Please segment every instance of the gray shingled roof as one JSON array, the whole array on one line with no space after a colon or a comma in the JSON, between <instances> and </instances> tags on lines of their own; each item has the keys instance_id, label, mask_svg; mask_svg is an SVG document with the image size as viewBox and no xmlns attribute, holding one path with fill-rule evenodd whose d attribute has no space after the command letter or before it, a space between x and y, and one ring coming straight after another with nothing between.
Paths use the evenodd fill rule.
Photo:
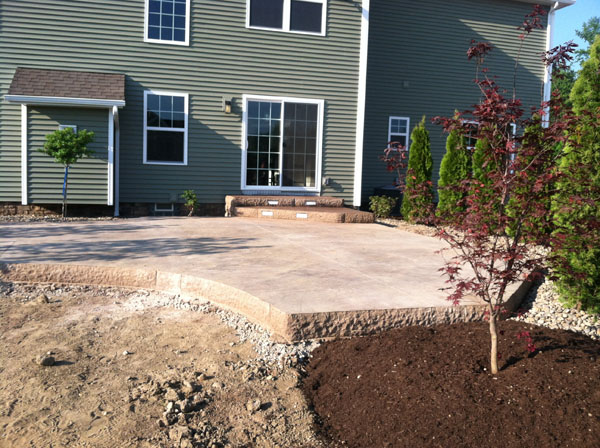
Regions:
<instances>
[{"instance_id":1,"label":"gray shingled roof","mask_svg":"<svg viewBox=\"0 0 600 448\"><path fill-rule=\"evenodd\" d=\"M16 70L7 95L37 96L115 100L125 100L125 78L123 74L102 73L24 68L20 67Z\"/></svg>"}]
</instances>

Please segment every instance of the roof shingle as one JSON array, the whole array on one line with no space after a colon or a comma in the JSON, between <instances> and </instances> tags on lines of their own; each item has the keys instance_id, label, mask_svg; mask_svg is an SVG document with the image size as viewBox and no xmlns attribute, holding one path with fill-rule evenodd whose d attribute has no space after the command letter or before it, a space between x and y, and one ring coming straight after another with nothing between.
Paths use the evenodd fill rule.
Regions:
<instances>
[{"instance_id":1,"label":"roof shingle","mask_svg":"<svg viewBox=\"0 0 600 448\"><path fill-rule=\"evenodd\" d=\"M117 100L125 101L125 76L122 74L56 70L26 68L18 67L15 72L8 93L10 95L53 97Z\"/></svg>"}]
</instances>

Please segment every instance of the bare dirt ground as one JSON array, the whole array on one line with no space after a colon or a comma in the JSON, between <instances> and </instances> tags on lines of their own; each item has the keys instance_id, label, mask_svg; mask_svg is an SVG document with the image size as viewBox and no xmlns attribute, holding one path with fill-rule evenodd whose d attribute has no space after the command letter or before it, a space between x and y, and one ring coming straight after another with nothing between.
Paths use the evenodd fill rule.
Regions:
<instances>
[{"instance_id":1,"label":"bare dirt ground","mask_svg":"<svg viewBox=\"0 0 600 448\"><path fill-rule=\"evenodd\" d=\"M0 284L0 447L320 447L312 428L313 417L298 386L299 375L296 369L259 360L252 342L241 342L234 329L224 324L221 317L213 311L205 309L200 312L151 305L158 299L148 292L75 286L67 287ZM54 357L53 366L40 366L40 355Z\"/></svg>"}]
</instances>

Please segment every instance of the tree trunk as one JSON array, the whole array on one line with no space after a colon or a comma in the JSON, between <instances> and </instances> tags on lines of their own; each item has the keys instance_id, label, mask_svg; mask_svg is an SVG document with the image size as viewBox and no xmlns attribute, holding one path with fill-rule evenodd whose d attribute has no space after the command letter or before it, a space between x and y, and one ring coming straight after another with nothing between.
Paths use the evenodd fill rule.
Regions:
<instances>
[{"instance_id":1,"label":"tree trunk","mask_svg":"<svg viewBox=\"0 0 600 448\"><path fill-rule=\"evenodd\" d=\"M491 339L490 365L492 374L498 374L498 366L497 362L498 360L497 337L497 329L496 324L497 318L496 313L490 310L489 324L489 328Z\"/></svg>"}]
</instances>

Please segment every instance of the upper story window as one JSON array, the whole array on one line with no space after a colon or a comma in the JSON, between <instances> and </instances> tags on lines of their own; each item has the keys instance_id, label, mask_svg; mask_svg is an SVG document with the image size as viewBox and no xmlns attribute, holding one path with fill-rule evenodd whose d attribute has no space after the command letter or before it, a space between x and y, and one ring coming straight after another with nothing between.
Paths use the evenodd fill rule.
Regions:
<instances>
[{"instance_id":1,"label":"upper story window","mask_svg":"<svg viewBox=\"0 0 600 448\"><path fill-rule=\"evenodd\" d=\"M269 29L290 32L323 35L325 35L326 21L326 0L247 0L247 26L251 28Z\"/></svg>"},{"instance_id":2,"label":"upper story window","mask_svg":"<svg viewBox=\"0 0 600 448\"><path fill-rule=\"evenodd\" d=\"M409 127L410 119L407 117L395 117L391 116L389 120L388 143L392 148L400 146L408 150L409 136Z\"/></svg>"},{"instance_id":3,"label":"upper story window","mask_svg":"<svg viewBox=\"0 0 600 448\"><path fill-rule=\"evenodd\" d=\"M179 93L144 91L144 153L143 162L149 164L182 165L187 165L188 104L188 94Z\"/></svg>"},{"instance_id":4,"label":"upper story window","mask_svg":"<svg viewBox=\"0 0 600 448\"><path fill-rule=\"evenodd\" d=\"M146 0L145 17L145 32L144 41L148 42L181 45L189 45L190 0Z\"/></svg>"}]
</instances>

